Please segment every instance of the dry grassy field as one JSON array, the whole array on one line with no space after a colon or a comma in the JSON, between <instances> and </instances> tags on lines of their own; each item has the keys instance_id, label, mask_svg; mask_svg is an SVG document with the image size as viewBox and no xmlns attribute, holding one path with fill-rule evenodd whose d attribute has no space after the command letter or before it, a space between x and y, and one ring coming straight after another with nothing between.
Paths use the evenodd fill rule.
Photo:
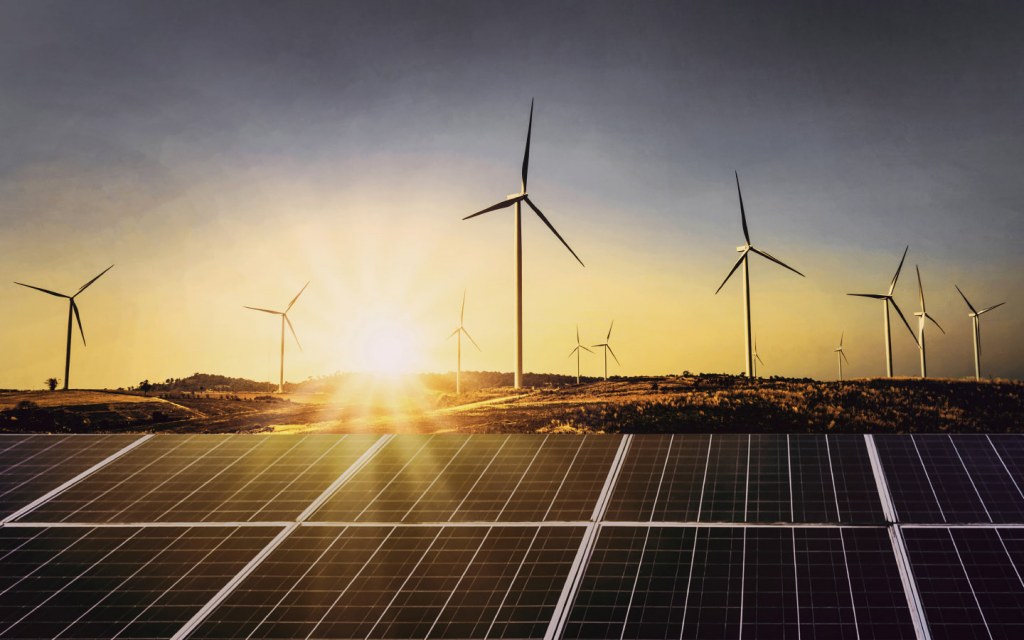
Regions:
<instances>
[{"instance_id":1,"label":"dry grassy field","mask_svg":"<svg viewBox=\"0 0 1024 640\"><path fill-rule=\"evenodd\" d=\"M0 430L7 432L207 432L214 433L381 432L410 433L454 432L631 433L713 432L796 433L1012 432L1024 430L1024 384L1019 382L898 379L853 380L841 383L772 378L753 380L733 376L707 375L634 378L587 382L582 385L553 384L517 391L509 387L478 388L461 396L410 381L351 385L326 392L259 393L183 392L152 395L90 391L54 392L0 392Z\"/></svg>"}]
</instances>

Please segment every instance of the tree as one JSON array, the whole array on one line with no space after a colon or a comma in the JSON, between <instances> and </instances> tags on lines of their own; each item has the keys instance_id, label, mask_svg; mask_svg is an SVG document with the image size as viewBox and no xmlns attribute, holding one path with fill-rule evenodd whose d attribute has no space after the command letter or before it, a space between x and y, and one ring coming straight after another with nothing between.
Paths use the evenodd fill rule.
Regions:
<instances>
[{"instance_id":1,"label":"tree","mask_svg":"<svg viewBox=\"0 0 1024 640\"><path fill-rule=\"evenodd\" d=\"M148 393L152 388L152 384L146 379L139 383L138 388L143 391L144 395L148 395Z\"/></svg>"},{"instance_id":2,"label":"tree","mask_svg":"<svg viewBox=\"0 0 1024 640\"><path fill-rule=\"evenodd\" d=\"M46 385L49 391L55 391L58 385L59 381L57 378L51 377L46 380Z\"/></svg>"}]
</instances>

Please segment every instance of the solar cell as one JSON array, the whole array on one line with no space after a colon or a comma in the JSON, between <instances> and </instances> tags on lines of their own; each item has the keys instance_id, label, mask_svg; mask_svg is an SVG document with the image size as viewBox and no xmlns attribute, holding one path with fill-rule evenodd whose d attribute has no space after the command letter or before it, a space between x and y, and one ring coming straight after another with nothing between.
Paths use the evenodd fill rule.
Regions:
<instances>
[{"instance_id":1,"label":"solar cell","mask_svg":"<svg viewBox=\"0 0 1024 640\"><path fill-rule=\"evenodd\" d=\"M302 526L268 557L192 635L196 638L468 638L542 638L581 539L583 527L547 526L441 526L320 526Z\"/></svg>"},{"instance_id":2,"label":"solar cell","mask_svg":"<svg viewBox=\"0 0 1024 640\"><path fill-rule=\"evenodd\" d=\"M0 531L0 637L23 638L157 638L170 636L279 531L269 527L228 528L224 527L60 527L56 528L6 527Z\"/></svg>"},{"instance_id":3,"label":"solar cell","mask_svg":"<svg viewBox=\"0 0 1024 640\"><path fill-rule=\"evenodd\" d=\"M5 518L133 442L141 436L134 435L1 435L0 440L0 518Z\"/></svg>"},{"instance_id":4,"label":"solar cell","mask_svg":"<svg viewBox=\"0 0 1024 640\"><path fill-rule=\"evenodd\" d=\"M214 436L203 435L183 436L166 435L156 437L93 473L75 485L19 519L34 522L130 523L141 522L233 522L252 521L275 522L292 520L377 440L377 436L347 435L262 436L242 435Z\"/></svg>"},{"instance_id":5,"label":"solar cell","mask_svg":"<svg viewBox=\"0 0 1024 640\"><path fill-rule=\"evenodd\" d=\"M603 526L566 626L565 638L714 638L741 637L912 638L916 635L885 528L736 527L661 527Z\"/></svg>"},{"instance_id":6,"label":"solar cell","mask_svg":"<svg viewBox=\"0 0 1024 640\"><path fill-rule=\"evenodd\" d=\"M437 436L413 439L397 438L382 449L366 466L335 493L313 516L312 520L324 522L370 522L581 521L589 519L620 442L620 438L517 435L487 436Z\"/></svg>"}]
</instances>

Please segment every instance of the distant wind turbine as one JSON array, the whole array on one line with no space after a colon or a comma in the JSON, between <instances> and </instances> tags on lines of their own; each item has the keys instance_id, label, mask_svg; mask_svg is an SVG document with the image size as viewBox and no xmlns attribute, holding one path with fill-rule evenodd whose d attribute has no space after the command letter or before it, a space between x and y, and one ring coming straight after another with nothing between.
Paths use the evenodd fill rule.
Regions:
<instances>
[{"instance_id":1,"label":"distant wind turbine","mask_svg":"<svg viewBox=\"0 0 1024 640\"><path fill-rule=\"evenodd\" d=\"M464 313L465 307L466 293L465 290L460 311L460 324L450 335L448 339L457 336L457 344L458 342L457 356L456 391L457 395L461 394L461 338L464 334L477 349L482 351L475 341L464 327Z\"/></svg>"},{"instance_id":2,"label":"distant wind turbine","mask_svg":"<svg viewBox=\"0 0 1024 640\"><path fill-rule=\"evenodd\" d=\"M849 363L848 358L846 357L843 346L843 340L845 332L842 332L838 347L834 349L837 354L839 373L839 381L843 381L843 362L845 359L848 365Z\"/></svg>"},{"instance_id":3,"label":"distant wind turbine","mask_svg":"<svg viewBox=\"0 0 1024 640\"><path fill-rule=\"evenodd\" d=\"M907 328L913 340L918 344L916 336L893 298L893 293L906 256L909 249L909 244L905 249L897 270L891 281L887 294L868 294L848 293L847 295L881 300L883 304L883 327L887 377L892 377L892 353L889 308L890 303L896 311Z\"/></svg>"},{"instance_id":4,"label":"distant wind turbine","mask_svg":"<svg viewBox=\"0 0 1024 640\"><path fill-rule=\"evenodd\" d=\"M957 290L971 311L968 315L972 319L973 329L974 359L976 380L981 380L981 369L980 365L981 351L980 326L980 315L988 312L1006 303L1004 302L977 311L956 284L955 286Z\"/></svg>"},{"instance_id":5,"label":"distant wind turbine","mask_svg":"<svg viewBox=\"0 0 1024 640\"><path fill-rule=\"evenodd\" d=\"M530 115L521 176L522 180L520 193L508 195L505 200L463 218L465 220L496 210L514 206L514 215L515 229L514 234L515 256L516 321L515 342L514 388L521 388L523 375L523 337L522 314L522 258L521 213L522 201L528 205L577 260L580 264L584 266L581 260L529 197L527 191L527 183L533 108L533 101L531 100Z\"/></svg>"},{"instance_id":6,"label":"distant wind turbine","mask_svg":"<svg viewBox=\"0 0 1024 640\"><path fill-rule=\"evenodd\" d=\"M580 385L580 355L581 351L586 351L591 354L595 353L592 350L581 344L579 332L577 324L576 331L576 347L570 352L569 357L576 355L577 363L577 369L576 384Z\"/></svg>"},{"instance_id":7,"label":"distant wind turbine","mask_svg":"<svg viewBox=\"0 0 1024 640\"><path fill-rule=\"evenodd\" d=\"M288 326L299 349L302 350L301 344L287 314L307 287L309 283L308 281L290 302L284 311L278 311L261 308L257 308L243 305L245 308L275 315L281 316L281 332L280 355L280 373L278 393L283 393L284 370L285 338L285 323Z\"/></svg>"},{"instance_id":8,"label":"distant wind turbine","mask_svg":"<svg viewBox=\"0 0 1024 640\"><path fill-rule=\"evenodd\" d=\"M606 338L606 342L604 343L592 345L594 347L600 347L604 349L604 379L608 380L607 361L607 357L610 352L611 354L617 364L621 365L614 353L610 345L610 338L614 322L613 320L609 328Z\"/></svg>"},{"instance_id":9,"label":"distant wind turbine","mask_svg":"<svg viewBox=\"0 0 1024 640\"><path fill-rule=\"evenodd\" d=\"M68 299L69 303L69 313L68 318L66 356L63 390L67 391L69 388L69 379L71 352L72 334L72 315L78 325L83 343L84 347L86 344L78 307L74 299L115 265L110 265L109 267L80 287L75 293L70 296L35 286L17 282L15 284L40 291L56 297Z\"/></svg>"},{"instance_id":10,"label":"distant wind turbine","mask_svg":"<svg viewBox=\"0 0 1024 640\"><path fill-rule=\"evenodd\" d=\"M926 310L922 281L918 265L915 265L919 287L919 296L921 308L921 312L915 312L914 315L918 317L918 343L920 355L921 377L923 378L927 377L926 353L925 348L925 331L926 319L931 321L945 335L944 329L939 324Z\"/></svg>"},{"instance_id":11,"label":"distant wind turbine","mask_svg":"<svg viewBox=\"0 0 1024 640\"><path fill-rule=\"evenodd\" d=\"M752 363L753 368L752 371L752 377L757 377L757 363L759 362L764 365L763 361L757 353L756 336L754 336L752 354L753 358Z\"/></svg>"},{"instance_id":12,"label":"distant wind turbine","mask_svg":"<svg viewBox=\"0 0 1024 640\"><path fill-rule=\"evenodd\" d=\"M745 348L745 374L749 377L754 375L754 362L751 337L750 293L748 257L751 252L755 253L803 277L802 273L769 254L756 248L751 244L738 177L738 173L734 172L736 181L740 207L742 227L745 239L745 244L735 249L742 254L722 283L716 291L716 295L739 267L743 266L743 304Z\"/></svg>"}]
</instances>

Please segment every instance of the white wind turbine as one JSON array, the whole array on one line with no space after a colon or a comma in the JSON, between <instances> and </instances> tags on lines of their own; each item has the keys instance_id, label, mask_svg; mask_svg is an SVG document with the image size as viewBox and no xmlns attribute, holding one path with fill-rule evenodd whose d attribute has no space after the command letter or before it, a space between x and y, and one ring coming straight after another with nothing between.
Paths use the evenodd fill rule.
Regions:
<instances>
[{"instance_id":1,"label":"white wind turbine","mask_svg":"<svg viewBox=\"0 0 1024 640\"><path fill-rule=\"evenodd\" d=\"M841 335L840 341L838 347L833 350L837 355L839 372L839 381L843 381L843 363L844 359L849 364L848 358L846 357L843 346L843 342L845 331Z\"/></svg>"},{"instance_id":2,"label":"white wind turbine","mask_svg":"<svg viewBox=\"0 0 1024 640\"><path fill-rule=\"evenodd\" d=\"M580 355L581 351L586 351L591 354L595 353L592 350L581 344L579 332L577 324L576 331L576 347L570 352L569 357L576 355L577 363L576 385L580 385Z\"/></svg>"},{"instance_id":3,"label":"white wind turbine","mask_svg":"<svg viewBox=\"0 0 1024 640\"><path fill-rule=\"evenodd\" d=\"M285 323L288 326L299 349L303 350L294 329L287 315L298 299L308 286L308 281L290 302L284 311L279 311L252 307L243 305L244 308L264 312L269 314L281 316L280 364L280 372L278 393L283 393L284 370L285 340Z\"/></svg>"},{"instance_id":4,"label":"white wind turbine","mask_svg":"<svg viewBox=\"0 0 1024 640\"><path fill-rule=\"evenodd\" d=\"M448 339L457 336L457 362L456 385L456 395L461 394L461 338L464 334L478 350L482 351L475 341L464 327L464 313L465 307L466 294L465 290L460 311L460 325L449 335Z\"/></svg>"},{"instance_id":5,"label":"white wind turbine","mask_svg":"<svg viewBox=\"0 0 1024 640\"><path fill-rule=\"evenodd\" d=\"M606 337L606 342L604 343L592 345L594 347L600 347L604 349L604 379L608 380L607 361L608 353L612 353L611 354L617 364L621 365L614 353L610 345L610 337L614 323L613 319Z\"/></svg>"},{"instance_id":6,"label":"white wind turbine","mask_svg":"<svg viewBox=\"0 0 1024 640\"><path fill-rule=\"evenodd\" d=\"M883 304L883 330L887 377L892 377L892 355L889 307L890 303L907 328L916 345L918 340L906 319L900 310L893 297L893 293L905 259L910 246L907 246L902 257L897 270L891 281L887 294L864 294L848 293L847 295L881 300Z\"/></svg>"},{"instance_id":7,"label":"white wind turbine","mask_svg":"<svg viewBox=\"0 0 1024 640\"><path fill-rule=\"evenodd\" d=\"M752 372L752 377L757 377L757 365L759 361L763 365L765 364L758 354L757 351L756 338L756 334L753 341L752 358L752 363L753 367Z\"/></svg>"},{"instance_id":8,"label":"white wind turbine","mask_svg":"<svg viewBox=\"0 0 1024 640\"><path fill-rule=\"evenodd\" d=\"M754 363L751 334L750 292L749 273L749 254L753 252L803 277L803 274L764 251L755 248L751 243L745 215L745 211L737 173L734 172L736 181L741 213L742 227L745 239L745 244L735 249L742 254L722 283L716 291L716 295L739 267L743 266L743 302L745 353L745 375L752 376L754 371Z\"/></svg>"},{"instance_id":9,"label":"white wind turbine","mask_svg":"<svg viewBox=\"0 0 1024 640\"><path fill-rule=\"evenodd\" d=\"M66 353L65 372L63 386L64 391L69 390L69 379L71 352L72 334L72 315L78 325L83 343L84 347L86 344L78 307L74 299L115 265L110 265L109 267L80 287L74 294L70 295L63 294L39 287L18 282L14 283L32 289L57 297L69 300L69 309L67 331Z\"/></svg>"},{"instance_id":10,"label":"white wind turbine","mask_svg":"<svg viewBox=\"0 0 1024 640\"><path fill-rule=\"evenodd\" d=\"M977 311L956 284L955 286L957 290L971 311L968 315L972 319L973 331L974 359L976 380L981 380L981 369L980 365L981 351L980 326L980 315L988 312L1006 303L1004 302Z\"/></svg>"},{"instance_id":11,"label":"white wind turbine","mask_svg":"<svg viewBox=\"0 0 1024 640\"><path fill-rule=\"evenodd\" d=\"M516 292L515 319L516 324L515 341L514 387L521 388L523 375L523 341L522 306L522 258L521 213L522 205L524 201L579 262L583 265L580 259L535 204L530 199L527 192L527 185L530 143L532 128L533 100L531 100L530 116L521 175L522 180L520 193L511 194L503 201L463 218L465 220L496 210L514 206L515 288Z\"/></svg>"},{"instance_id":12,"label":"white wind turbine","mask_svg":"<svg viewBox=\"0 0 1024 640\"><path fill-rule=\"evenodd\" d=\"M918 317L918 343L920 355L921 378L927 377L927 371L925 343L925 331L926 319L931 321L945 335L944 329L939 324L926 310L923 288L919 267L915 265L919 287L919 297L921 308L919 312L913 314Z\"/></svg>"}]
</instances>

